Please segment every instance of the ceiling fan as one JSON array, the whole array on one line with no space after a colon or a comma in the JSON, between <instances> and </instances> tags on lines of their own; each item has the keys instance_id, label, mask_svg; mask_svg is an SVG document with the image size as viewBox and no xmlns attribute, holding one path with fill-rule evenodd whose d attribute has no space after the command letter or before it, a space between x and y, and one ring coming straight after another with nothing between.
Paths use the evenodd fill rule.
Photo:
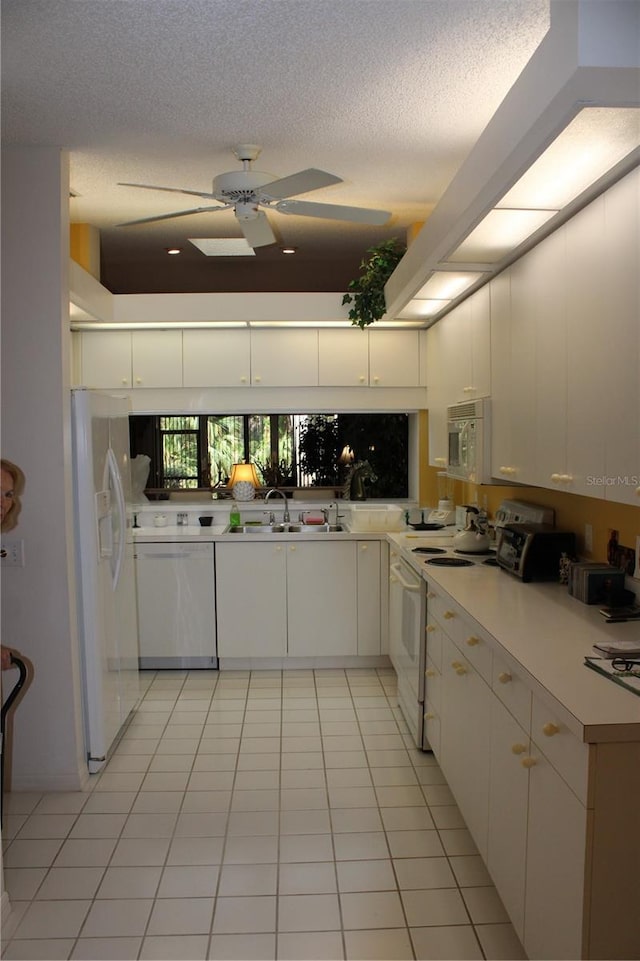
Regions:
<instances>
[{"instance_id":1,"label":"ceiling fan","mask_svg":"<svg viewBox=\"0 0 640 961\"><path fill-rule=\"evenodd\" d=\"M116 226L126 226L154 222L204 212L214 212L233 209L243 235L252 248L274 244L277 240L262 207L286 214L374 225L384 225L391 215L388 211L288 199L294 196L342 182L341 178L318 169L309 168L280 179L273 179L273 175L250 169L262 148L253 144L241 144L232 151L243 166L242 170L223 173L214 178L211 193L194 190L157 186L145 184L122 183L118 185L185 194L211 200L216 203L126 222Z\"/></svg>"}]
</instances>

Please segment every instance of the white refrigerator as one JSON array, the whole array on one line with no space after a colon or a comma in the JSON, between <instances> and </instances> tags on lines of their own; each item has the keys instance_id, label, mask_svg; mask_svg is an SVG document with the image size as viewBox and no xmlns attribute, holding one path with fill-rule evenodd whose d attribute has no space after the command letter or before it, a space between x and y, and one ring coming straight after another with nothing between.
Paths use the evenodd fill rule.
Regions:
<instances>
[{"instance_id":1,"label":"white refrigerator","mask_svg":"<svg viewBox=\"0 0 640 961\"><path fill-rule=\"evenodd\" d=\"M129 399L86 389L72 390L74 486L76 537L76 575L78 587L78 614L81 649L86 750L89 772L96 773L104 765L110 748L139 698L138 630L133 549L129 441Z\"/></svg>"}]
</instances>

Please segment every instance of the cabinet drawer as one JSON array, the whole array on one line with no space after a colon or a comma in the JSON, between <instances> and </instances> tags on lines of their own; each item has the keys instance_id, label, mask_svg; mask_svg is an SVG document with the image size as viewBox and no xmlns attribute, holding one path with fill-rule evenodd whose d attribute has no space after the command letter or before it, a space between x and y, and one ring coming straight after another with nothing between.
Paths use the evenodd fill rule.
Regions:
<instances>
[{"instance_id":1,"label":"cabinet drawer","mask_svg":"<svg viewBox=\"0 0 640 961\"><path fill-rule=\"evenodd\" d=\"M538 699L534 695L532 708L531 737L536 746L546 757L552 765L581 801L586 804L587 798L589 746L579 741L571 731ZM532 747L532 753L536 752Z\"/></svg>"},{"instance_id":2,"label":"cabinet drawer","mask_svg":"<svg viewBox=\"0 0 640 961\"><path fill-rule=\"evenodd\" d=\"M531 717L532 693L528 686L511 667L494 652L492 670L492 689L496 695L527 733L530 733Z\"/></svg>"}]
</instances>

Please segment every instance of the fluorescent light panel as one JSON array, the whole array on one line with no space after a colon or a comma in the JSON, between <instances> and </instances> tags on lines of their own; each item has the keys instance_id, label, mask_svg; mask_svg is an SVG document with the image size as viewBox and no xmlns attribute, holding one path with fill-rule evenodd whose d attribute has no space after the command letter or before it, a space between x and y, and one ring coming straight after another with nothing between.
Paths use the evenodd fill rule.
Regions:
<instances>
[{"instance_id":1,"label":"fluorescent light panel","mask_svg":"<svg viewBox=\"0 0 640 961\"><path fill-rule=\"evenodd\" d=\"M245 238L189 238L189 242L198 248L201 252L207 256L255 256L255 251L248 243Z\"/></svg>"},{"instance_id":2,"label":"fluorescent light panel","mask_svg":"<svg viewBox=\"0 0 640 961\"><path fill-rule=\"evenodd\" d=\"M640 109L636 107L584 107L448 258L451 263L495 263L515 249L566 206L578 197L640 144Z\"/></svg>"},{"instance_id":3,"label":"fluorescent light panel","mask_svg":"<svg viewBox=\"0 0 640 961\"><path fill-rule=\"evenodd\" d=\"M435 271L424 285L415 295L415 299L422 300L453 300L483 276L483 272L475 271Z\"/></svg>"}]
</instances>

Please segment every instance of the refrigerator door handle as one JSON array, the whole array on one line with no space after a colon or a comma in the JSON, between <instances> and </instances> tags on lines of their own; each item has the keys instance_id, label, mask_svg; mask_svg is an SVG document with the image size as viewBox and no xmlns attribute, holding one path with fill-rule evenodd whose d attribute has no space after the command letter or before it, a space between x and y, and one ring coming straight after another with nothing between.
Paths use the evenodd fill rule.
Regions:
<instances>
[{"instance_id":1,"label":"refrigerator door handle","mask_svg":"<svg viewBox=\"0 0 640 961\"><path fill-rule=\"evenodd\" d=\"M115 557L112 557L111 564L112 586L115 591L119 581L125 549L126 527L126 510L124 492L116 458L112 448L108 448L106 462L106 469L109 475L110 485L114 491L117 508L117 540Z\"/></svg>"}]
</instances>

